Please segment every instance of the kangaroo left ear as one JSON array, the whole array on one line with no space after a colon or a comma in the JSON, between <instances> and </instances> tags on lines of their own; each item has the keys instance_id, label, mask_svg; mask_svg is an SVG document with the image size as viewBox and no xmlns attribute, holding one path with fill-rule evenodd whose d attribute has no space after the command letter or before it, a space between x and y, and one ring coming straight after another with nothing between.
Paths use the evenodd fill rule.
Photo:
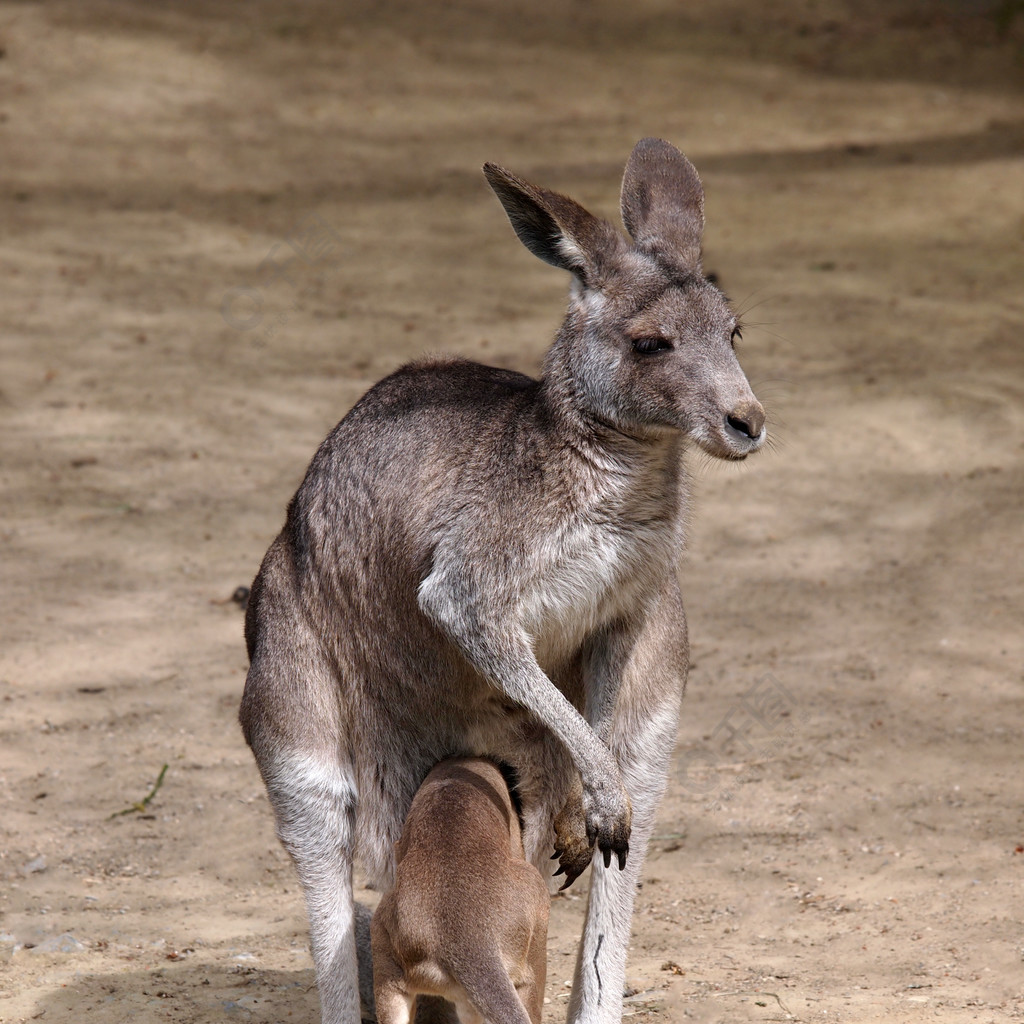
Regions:
<instances>
[{"instance_id":1,"label":"kangaroo left ear","mask_svg":"<svg viewBox=\"0 0 1024 1024\"><path fill-rule=\"evenodd\" d=\"M572 272L586 283L594 284L606 259L626 248L624 240L611 224L593 215L569 197L531 184L507 170L492 163L486 163L483 169L488 182L500 201L518 237L533 254L550 265Z\"/></svg>"},{"instance_id":2,"label":"kangaroo left ear","mask_svg":"<svg viewBox=\"0 0 1024 1024\"><path fill-rule=\"evenodd\" d=\"M661 139L647 138L637 143L625 168L621 194L621 212L624 225L638 248L678 271L689 273L699 270L701 244L704 227L704 191L695 168L678 149Z\"/></svg>"}]
</instances>

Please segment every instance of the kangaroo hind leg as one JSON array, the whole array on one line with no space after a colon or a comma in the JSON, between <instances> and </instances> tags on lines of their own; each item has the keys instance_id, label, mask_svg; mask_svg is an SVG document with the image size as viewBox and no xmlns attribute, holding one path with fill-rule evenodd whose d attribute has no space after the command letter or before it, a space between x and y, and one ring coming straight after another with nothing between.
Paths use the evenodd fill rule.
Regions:
<instances>
[{"instance_id":1,"label":"kangaroo hind leg","mask_svg":"<svg viewBox=\"0 0 1024 1024\"><path fill-rule=\"evenodd\" d=\"M357 1024L360 1020L360 974L366 986L368 971L358 969L358 955L367 958L368 950L356 951L360 929L353 897L352 865L355 839L356 796L351 770L337 761L319 754L291 752L260 765L275 814L278 836L294 862L304 894L309 919L311 947L319 989L323 1024ZM372 992L364 992L364 1001L372 1004Z\"/></svg>"}]
</instances>

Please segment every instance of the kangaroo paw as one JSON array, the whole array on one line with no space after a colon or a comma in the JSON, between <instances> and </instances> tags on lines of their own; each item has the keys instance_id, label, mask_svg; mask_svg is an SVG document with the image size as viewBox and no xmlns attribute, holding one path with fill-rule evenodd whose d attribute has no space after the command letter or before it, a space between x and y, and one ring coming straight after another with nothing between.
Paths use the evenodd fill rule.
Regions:
<instances>
[{"instance_id":1,"label":"kangaroo paw","mask_svg":"<svg viewBox=\"0 0 1024 1024\"><path fill-rule=\"evenodd\" d=\"M560 891L569 887L589 865L593 857L594 843L588 836L585 816L582 801L582 787L577 784L570 795L568 801L554 821L555 841L555 853L553 859L559 859L559 868L554 875L566 875Z\"/></svg>"}]
</instances>

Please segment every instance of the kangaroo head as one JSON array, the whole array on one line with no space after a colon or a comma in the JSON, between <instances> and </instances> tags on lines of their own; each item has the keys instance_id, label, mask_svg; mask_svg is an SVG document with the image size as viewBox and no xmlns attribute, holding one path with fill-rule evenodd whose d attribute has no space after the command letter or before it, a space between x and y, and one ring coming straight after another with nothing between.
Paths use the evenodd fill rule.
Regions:
<instances>
[{"instance_id":1,"label":"kangaroo head","mask_svg":"<svg viewBox=\"0 0 1024 1024\"><path fill-rule=\"evenodd\" d=\"M764 445L765 415L736 359L737 320L720 291L704 277L700 264L704 192L695 168L677 149L660 139L644 139L636 145L624 171L620 209L631 243L609 223L594 216L570 198L533 185L494 164L485 164L484 172L523 244L543 261L574 274L569 313L548 358L546 376L585 413L629 433L681 430L710 454L725 459L742 459Z\"/></svg>"}]
</instances>

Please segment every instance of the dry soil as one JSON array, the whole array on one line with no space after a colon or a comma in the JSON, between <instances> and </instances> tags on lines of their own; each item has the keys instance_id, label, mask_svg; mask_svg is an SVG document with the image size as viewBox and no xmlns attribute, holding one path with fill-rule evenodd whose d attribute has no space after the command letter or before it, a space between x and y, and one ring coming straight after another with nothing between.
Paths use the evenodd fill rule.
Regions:
<instances>
[{"instance_id":1,"label":"dry soil","mask_svg":"<svg viewBox=\"0 0 1024 1024\"><path fill-rule=\"evenodd\" d=\"M65 3L0 3L0 624L0 1020L58 1024L316 1020L317 1004L300 895L234 716L247 665L233 589L249 582L317 443L370 383L422 352L447 351L534 373L561 315L567 281L520 248L478 170L490 158L614 217L621 168L636 138L653 134L673 140L696 162L707 187L706 261L744 316L741 358L768 409L774 448L738 467L695 461L694 519L681 572L695 654L674 767L638 901L625 1011L640 1021L1004 1021L1024 1018L1021 498L1024 493L1024 106L1024 19L1010 3L670 2L374 3ZM563 1021L586 886L553 902L546 1021ZM781 687L787 713L758 724L747 709L754 688Z\"/></svg>"}]
</instances>

